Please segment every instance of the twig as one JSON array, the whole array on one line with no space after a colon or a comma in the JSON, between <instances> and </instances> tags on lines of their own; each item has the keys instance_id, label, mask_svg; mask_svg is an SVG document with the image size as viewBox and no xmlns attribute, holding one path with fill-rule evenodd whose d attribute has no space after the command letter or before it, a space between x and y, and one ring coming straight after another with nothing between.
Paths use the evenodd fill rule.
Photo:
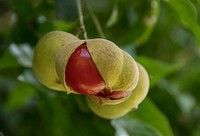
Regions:
<instances>
[{"instance_id":1,"label":"twig","mask_svg":"<svg viewBox=\"0 0 200 136\"><path fill-rule=\"evenodd\" d=\"M105 38L105 35L101 26L98 19L93 11L92 7L89 5L88 0L85 0L86 5L90 15L94 23L98 33L99 33L100 37Z\"/></svg>"},{"instance_id":2,"label":"twig","mask_svg":"<svg viewBox=\"0 0 200 136\"><path fill-rule=\"evenodd\" d=\"M80 0L76 0L78 12L80 24L80 28L82 29L84 36L85 39L87 39L87 33L85 27L83 18L83 14L81 5L81 1Z\"/></svg>"}]
</instances>

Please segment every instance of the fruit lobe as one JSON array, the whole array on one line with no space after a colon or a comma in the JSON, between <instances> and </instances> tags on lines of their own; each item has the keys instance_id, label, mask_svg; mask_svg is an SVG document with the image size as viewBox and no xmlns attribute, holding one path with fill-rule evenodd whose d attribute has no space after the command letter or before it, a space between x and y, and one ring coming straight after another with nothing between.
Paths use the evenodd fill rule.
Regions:
<instances>
[{"instance_id":1,"label":"fruit lobe","mask_svg":"<svg viewBox=\"0 0 200 136\"><path fill-rule=\"evenodd\" d=\"M146 71L143 67L142 65L138 64L139 72L139 79L138 84L134 90L133 88L133 90L128 98L122 102L118 104L112 105L103 105L99 103L94 101L89 95L87 98L87 102L90 108L94 113L103 118L108 119L114 119L123 116L133 109L137 109L139 104L143 101L147 94L149 89L149 79L148 75Z\"/></svg>"},{"instance_id":2,"label":"fruit lobe","mask_svg":"<svg viewBox=\"0 0 200 136\"><path fill-rule=\"evenodd\" d=\"M137 84L139 75L138 68L136 63L131 56L122 50L116 45L112 42L104 39L93 39L87 41L87 46L93 60L96 66L103 78L107 86L108 91L109 90L122 91L126 91L133 90Z\"/></svg>"},{"instance_id":3,"label":"fruit lobe","mask_svg":"<svg viewBox=\"0 0 200 136\"><path fill-rule=\"evenodd\" d=\"M84 43L78 47L71 55L67 63L65 74L65 79L68 86L75 91L82 94L87 94L89 95L96 94L103 90L105 87L106 86L104 81L94 63L89 53L87 48L86 43Z\"/></svg>"},{"instance_id":4,"label":"fruit lobe","mask_svg":"<svg viewBox=\"0 0 200 136\"><path fill-rule=\"evenodd\" d=\"M71 42L75 40L78 40L78 38L71 34L66 32L58 31L52 31L43 36L38 42L35 48L34 53L32 65L33 66L33 70L38 80L44 85L52 89L60 91L65 91L65 89L57 75L55 67L56 60L56 56L59 49L65 44Z\"/></svg>"}]
</instances>

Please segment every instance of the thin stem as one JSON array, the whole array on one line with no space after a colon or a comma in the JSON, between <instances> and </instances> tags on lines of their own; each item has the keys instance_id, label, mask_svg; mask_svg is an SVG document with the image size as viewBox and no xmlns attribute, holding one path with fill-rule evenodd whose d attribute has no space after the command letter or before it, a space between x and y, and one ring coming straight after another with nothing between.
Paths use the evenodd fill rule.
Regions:
<instances>
[{"instance_id":1,"label":"thin stem","mask_svg":"<svg viewBox=\"0 0 200 136\"><path fill-rule=\"evenodd\" d=\"M83 14L81 5L81 1L80 0L76 0L78 12L80 24L80 28L82 29L84 36L85 39L87 39L87 34L84 23Z\"/></svg>"},{"instance_id":2,"label":"thin stem","mask_svg":"<svg viewBox=\"0 0 200 136\"><path fill-rule=\"evenodd\" d=\"M86 5L90 15L93 21L98 32L100 36L100 37L105 38L105 35L102 28L98 19L93 11L92 7L89 5L88 0L85 0Z\"/></svg>"}]
</instances>

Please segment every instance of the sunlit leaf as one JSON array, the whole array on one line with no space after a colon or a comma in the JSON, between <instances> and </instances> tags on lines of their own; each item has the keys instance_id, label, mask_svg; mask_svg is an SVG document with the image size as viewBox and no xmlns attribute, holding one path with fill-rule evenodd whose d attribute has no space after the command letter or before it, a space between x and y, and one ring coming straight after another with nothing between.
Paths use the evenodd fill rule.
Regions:
<instances>
[{"instance_id":1,"label":"sunlit leaf","mask_svg":"<svg viewBox=\"0 0 200 136\"><path fill-rule=\"evenodd\" d=\"M140 57L137 57L137 61L143 65L144 65L144 66L149 74L150 78L150 81L151 87L155 85L159 80L173 73L178 70L181 66L180 64L170 64L160 61L152 59L147 57L142 56L138 56Z\"/></svg>"},{"instance_id":2,"label":"sunlit leaf","mask_svg":"<svg viewBox=\"0 0 200 136\"><path fill-rule=\"evenodd\" d=\"M27 67L31 67L32 65L33 50L30 46L29 44L22 44L18 46L14 43L13 42L10 46L10 51L17 59L19 63L23 66Z\"/></svg>"},{"instance_id":3,"label":"sunlit leaf","mask_svg":"<svg viewBox=\"0 0 200 136\"><path fill-rule=\"evenodd\" d=\"M128 117L124 117L122 118L116 119L111 121L111 123L116 130L116 134L114 135L119 136L165 136L161 134L161 133L151 126L143 122L137 120L133 118Z\"/></svg>"},{"instance_id":4,"label":"sunlit leaf","mask_svg":"<svg viewBox=\"0 0 200 136\"><path fill-rule=\"evenodd\" d=\"M200 27L197 22L197 10L193 4L190 0L166 0L169 5L174 9L180 19L181 23L191 31L192 31L194 35L195 35L197 40L199 44L200 47L200 36L199 38L200 32Z\"/></svg>"},{"instance_id":5,"label":"sunlit leaf","mask_svg":"<svg viewBox=\"0 0 200 136\"><path fill-rule=\"evenodd\" d=\"M33 85L37 87L41 88L41 84L39 82L35 77L32 71L30 70L26 70L16 78L18 79L18 80L22 82L27 83L31 85Z\"/></svg>"},{"instance_id":6,"label":"sunlit leaf","mask_svg":"<svg viewBox=\"0 0 200 136\"><path fill-rule=\"evenodd\" d=\"M4 136L2 132L0 132L0 136Z\"/></svg>"},{"instance_id":7,"label":"sunlit leaf","mask_svg":"<svg viewBox=\"0 0 200 136\"><path fill-rule=\"evenodd\" d=\"M106 24L107 27L110 27L116 24L118 20L119 13L118 12L118 7L115 5L111 14L111 15Z\"/></svg>"},{"instance_id":8,"label":"sunlit leaf","mask_svg":"<svg viewBox=\"0 0 200 136\"><path fill-rule=\"evenodd\" d=\"M77 23L76 22L70 23L71 22L68 23L64 21L58 20L54 22L54 26L55 30L66 31L68 31L75 27L76 27Z\"/></svg>"},{"instance_id":9,"label":"sunlit leaf","mask_svg":"<svg viewBox=\"0 0 200 136\"><path fill-rule=\"evenodd\" d=\"M117 11L113 11L113 14L118 14L118 18L117 24L111 27L109 31L111 31L113 35L108 36L115 40L115 42L122 44L128 44L132 43L138 46L146 42L149 38L152 32L154 27L157 22L159 10L160 5L159 0L144 0L146 1L141 1L127 2L119 1L118 4L118 9L114 9ZM116 36L117 33L121 33L119 34L123 36ZM123 45L118 45L121 46Z\"/></svg>"},{"instance_id":10,"label":"sunlit leaf","mask_svg":"<svg viewBox=\"0 0 200 136\"><path fill-rule=\"evenodd\" d=\"M139 109L135 111L129 113L129 116L133 118L134 119L138 120L149 125L155 129L161 134L164 136L173 136L172 130L168 121L164 114L149 100L151 99L146 98L139 107Z\"/></svg>"}]
</instances>

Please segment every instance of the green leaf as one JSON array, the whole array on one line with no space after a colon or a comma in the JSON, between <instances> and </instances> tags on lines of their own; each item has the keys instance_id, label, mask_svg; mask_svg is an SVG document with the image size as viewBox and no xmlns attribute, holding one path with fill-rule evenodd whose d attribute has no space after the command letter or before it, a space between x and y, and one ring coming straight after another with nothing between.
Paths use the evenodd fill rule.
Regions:
<instances>
[{"instance_id":1,"label":"green leaf","mask_svg":"<svg viewBox=\"0 0 200 136\"><path fill-rule=\"evenodd\" d=\"M171 131L170 125L167 119L163 113L152 103L150 99L146 98L140 106L139 109L134 112L130 112L129 115L131 117L137 120L147 124L154 128L155 129L159 132L164 136L173 136L172 129Z\"/></svg>"},{"instance_id":2,"label":"green leaf","mask_svg":"<svg viewBox=\"0 0 200 136\"><path fill-rule=\"evenodd\" d=\"M44 135L53 134L53 136L67 136L65 135L74 136L92 136L95 134L96 136L109 135L114 135L114 130L110 124L109 120L104 120L86 111L82 112L82 109L79 109L78 105L76 103L77 100L74 100L74 98L78 94L74 94L66 95L68 94L62 92L56 93L48 93L51 95L46 95L45 93L41 91L40 94L40 101L39 108L40 112L42 115L42 121L43 125L50 129L48 130L44 130Z\"/></svg>"},{"instance_id":3,"label":"green leaf","mask_svg":"<svg viewBox=\"0 0 200 136\"><path fill-rule=\"evenodd\" d=\"M0 136L4 136L2 132L0 132Z\"/></svg>"},{"instance_id":4,"label":"green leaf","mask_svg":"<svg viewBox=\"0 0 200 136\"><path fill-rule=\"evenodd\" d=\"M42 131L42 134L45 135L59 136L63 136L68 133L70 136L73 129L71 131L70 129L73 125L70 126L70 122L72 121L70 118L70 112L71 110L68 105L70 105L67 103L71 103L72 106L74 104L69 101L70 100L65 100L64 105L60 105L62 104L57 100L56 101L57 94L54 92L48 92L40 91L39 94L39 106L38 104L40 114L42 118L41 122L42 124L42 126L46 126L47 129ZM67 110L69 112L66 112L66 108ZM49 91L51 90L47 90L45 91ZM66 95L63 93L62 93L62 94Z\"/></svg>"},{"instance_id":5,"label":"green leaf","mask_svg":"<svg viewBox=\"0 0 200 136\"><path fill-rule=\"evenodd\" d=\"M142 56L138 56L136 60L144 66L149 74L150 78L150 83L152 88L160 79L161 79L177 71L181 66L181 64L170 64L157 60Z\"/></svg>"},{"instance_id":6,"label":"green leaf","mask_svg":"<svg viewBox=\"0 0 200 136\"><path fill-rule=\"evenodd\" d=\"M22 0L14 1L12 0L7 1L9 2L9 3L15 11L16 12L20 15L20 17L24 18L22 19L29 17L33 12L33 8L31 2L32 1Z\"/></svg>"},{"instance_id":7,"label":"green leaf","mask_svg":"<svg viewBox=\"0 0 200 136\"><path fill-rule=\"evenodd\" d=\"M111 123L116 130L116 135L114 136L165 136L163 135L158 131L149 125L140 121L136 120L136 119L125 116L125 117L117 119L111 121Z\"/></svg>"},{"instance_id":8,"label":"green leaf","mask_svg":"<svg viewBox=\"0 0 200 136\"><path fill-rule=\"evenodd\" d=\"M107 26L108 28L116 24L119 18L118 19L119 15L118 11L118 7L119 6L115 5L111 14L111 15L106 24L106 28Z\"/></svg>"},{"instance_id":9,"label":"green leaf","mask_svg":"<svg viewBox=\"0 0 200 136\"><path fill-rule=\"evenodd\" d=\"M162 80L162 81L159 86L162 90L163 89L168 91L161 91L158 93L154 95L154 101L162 100L160 103L162 103L163 100L168 100L168 103L167 101L164 102L167 103L167 105L165 105L166 109L162 111L165 111L165 113L169 113L167 112L170 111L171 111L171 116L174 111L174 110L178 111L179 108L182 112L182 113L187 114L191 113L194 108L196 101L196 99L190 94L186 92L183 92L182 89L180 90L177 83L173 81L169 82L166 80ZM179 106L178 108L173 106L177 105L172 103L173 101L171 97L168 95L171 95L178 105ZM165 104L160 105L159 102L156 103L161 106L165 106L163 105ZM168 104L173 105L169 107L167 107L167 106ZM159 93L162 92L162 95L159 96ZM155 98L157 97L163 98L161 99ZM184 74L185 77L187 77L187 73L186 75ZM197 73L198 77L200 76ZM175 108L173 109L172 109L173 107ZM167 111L165 110L169 110ZM166 97L168 98L165 98Z\"/></svg>"},{"instance_id":10,"label":"green leaf","mask_svg":"<svg viewBox=\"0 0 200 136\"><path fill-rule=\"evenodd\" d=\"M10 51L17 59L20 65L21 64L23 66L27 67L31 67L32 65L33 50L29 44L21 44L18 46L14 43L13 42L10 46Z\"/></svg>"},{"instance_id":11,"label":"green leaf","mask_svg":"<svg viewBox=\"0 0 200 136\"><path fill-rule=\"evenodd\" d=\"M27 84L26 84L19 82L13 89L10 93L10 94L6 103L7 108L12 111L27 105L31 100L32 96L33 96L35 91L34 88Z\"/></svg>"},{"instance_id":12,"label":"green leaf","mask_svg":"<svg viewBox=\"0 0 200 136\"><path fill-rule=\"evenodd\" d=\"M19 66L19 64L16 58L11 54L10 53L8 50L6 50L3 55L0 59L0 70L2 70L15 67Z\"/></svg>"},{"instance_id":13,"label":"green leaf","mask_svg":"<svg viewBox=\"0 0 200 136\"><path fill-rule=\"evenodd\" d=\"M18 76L17 79L22 82L27 83L34 86L39 88L40 90L41 88L44 89L44 88L41 84L40 82L39 84L39 82L34 75L32 70L26 69L28 70L24 70L23 73Z\"/></svg>"},{"instance_id":14,"label":"green leaf","mask_svg":"<svg viewBox=\"0 0 200 136\"><path fill-rule=\"evenodd\" d=\"M159 9L160 5L158 4L160 4L159 0L148 0L149 6L146 11L146 15L144 15L140 22L133 32L134 32L134 36L135 35L139 37L133 42L137 45L140 45L146 42L150 37L154 27L156 25L159 13ZM140 35L139 36L138 35L138 33L138 32L142 34ZM142 33L141 32L142 30Z\"/></svg>"},{"instance_id":15,"label":"green leaf","mask_svg":"<svg viewBox=\"0 0 200 136\"><path fill-rule=\"evenodd\" d=\"M64 31L68 31L72 29L77 26L77 23L75 22L67 22L60 20L56 20L58 21L54 21L54 29L57 30Z\"/></svg>"},{"instance_id":16,"label":"green leaf","mask_svg":"<svg viewBox=\"0 0 200 136\"><path fill-rule=\"evenodd\" d=\"M193 33L196 37L197 41L200 47L200 36L199 38L200 32L200 27L197 22L197 15L198 17L197 11L195 7L191 1L189 0L167 0L167 2L175 11L180 19L180 22Z\"/></svg>"},{"instance_id":17,"label":"green leaf","mask_svg":"<svg viewBox=\"0 0 200 136\"><path fill-rule=\"evenodd\" d=\"M138 46L144 44L149 38L157 22L160 5L160 4L159 0L146 0L144 1L138 1L130 2L119 1L117 6L119 10L115 9L113 11L113 16L110 17L110 20L113 20L116 24L109 28L109 29L112 33L111 37L115 42L123 45L124 44L129 44L131 43ZM120 33L121 36L116 36L116 33ZM118 14L118 16L116 19L116 14ZM117 19L117 24L116 22Z\"/></svg>"}]
</instances>

